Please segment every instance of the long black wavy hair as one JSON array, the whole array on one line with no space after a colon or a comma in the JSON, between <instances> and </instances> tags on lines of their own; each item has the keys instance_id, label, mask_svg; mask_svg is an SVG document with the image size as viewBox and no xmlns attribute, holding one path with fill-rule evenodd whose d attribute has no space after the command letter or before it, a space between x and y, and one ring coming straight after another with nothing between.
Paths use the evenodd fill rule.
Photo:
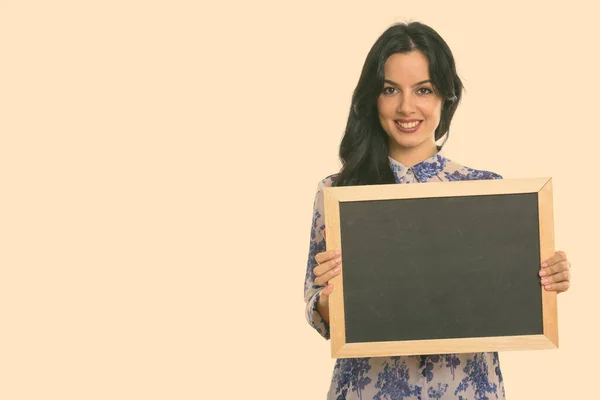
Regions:
<instances>
[{"instance_id":1,"label":"long black wavy hair","mask_svg":"<svg viewBox=\"0 0 600 400\"><path fill-rule=\"evenodd\" d=\"M396 53L406 53L416 50L420 51L428 58L430 79L432 84L443 100L440 122L434 133L436 142L446 134L444 142L441 146L437 146L439 151L448 139L450 124L462 96L463 85L457 74L453 55L447 44L435 30L428 26L419 22L393 24L377 39L367 56L357 85L353 93L349 115L344 135L339 148L339 156L342 162L342 167L335 180L334 186L362 185L394 183L394 177L389 162L388 136L381 126L378 116L377 100L384 87L384 65L389 56Z\"/></svg>"}]
</instances>

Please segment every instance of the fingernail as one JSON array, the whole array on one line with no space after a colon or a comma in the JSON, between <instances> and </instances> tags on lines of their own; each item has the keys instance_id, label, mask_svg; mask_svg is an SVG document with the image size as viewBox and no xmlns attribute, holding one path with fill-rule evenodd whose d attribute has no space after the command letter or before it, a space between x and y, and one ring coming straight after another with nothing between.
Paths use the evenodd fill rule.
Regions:
<instances>
[{"instance_id":1,"label":"fingernail","mask_svg":"<svg viewBox=\"0 0 600 400\"><path fill-rule=\"evenodd\" d=\"M542 271L538 274L541 276L545 276L547 272L546 271Z\"/></svg>"},{"instance_id":2,"label":"fingernail","mask_svg":"<svg viewBox=\"0 0 600 400\"><path fill-rule=\"evenodd\" d=\"M336 250L335 253L335 255L340 255L341 253L341 251L340 250Z\"/></svg>"},{"instance_id":3,"label":"fingernail","mask_svg":"<svg viewBox=\"0 0 600 400\"><path fill-rule=\"evenodd\" d=\"M548 266L548 264L544 262L542 265L543 269L544 268Z\"/></svg>"},{"instance_id":4,"label":"fingernail","mask_svg":"<svg viewBox=\"0 0 600 400\"><path fill-rule=\"evenodd\" d=\"M541 283L544 284L548 283L548 279L543 279L542 278Z\"/></svg>"},{"instance_id":5,"label":"fingernail","mask_svg":"<svg viewBox=\"0 0 600 400\"><path fill-rule=\"evenodd\" d=\"M337 265L338 264L341 262L341 258L337 258L335 261Z\"/></svg>"},{"instance_id":6,"label":"fingernail","mask_svg":"<svg viewBox=\"0 0 600 400\"><path fill-rule=\"evenodd\" d=\"M340 268L335 268L334 271L334 273L339 273L340 272Z\"/></svg>"},{"instance_id":7,"label":"fingernail","mask_svg":"<svg viewBox=\"0 0 600 400\"><path fill-rule=\"evenodd\" d=\"M547 290L551 289L551 285L547 285L546 284L545 289L549 289Z\"/></svg>"}]
</instances>

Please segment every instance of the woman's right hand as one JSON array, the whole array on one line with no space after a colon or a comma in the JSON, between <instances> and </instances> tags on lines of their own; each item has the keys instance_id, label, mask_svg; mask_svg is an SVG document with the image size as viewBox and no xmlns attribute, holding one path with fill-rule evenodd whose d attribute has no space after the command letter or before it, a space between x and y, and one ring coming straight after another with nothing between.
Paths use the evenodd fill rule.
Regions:
<instances>
[{"instance_id":1,"label":"woman's right hand","mask_svg":"<svg viewBox=\"0 0 600 400\"><path fill-rule=\"evenodd\" d=\"M324 319L328 322L328 298L334 289L333 284L328 282L333 278L339 274L341 270L341 252L338 250L332 250L319 253L314 257L318 265L313 270L316 277L314 282L317 286L326 286L320 293L318 306L319 312Z\"/></svg>"}]
</instances>

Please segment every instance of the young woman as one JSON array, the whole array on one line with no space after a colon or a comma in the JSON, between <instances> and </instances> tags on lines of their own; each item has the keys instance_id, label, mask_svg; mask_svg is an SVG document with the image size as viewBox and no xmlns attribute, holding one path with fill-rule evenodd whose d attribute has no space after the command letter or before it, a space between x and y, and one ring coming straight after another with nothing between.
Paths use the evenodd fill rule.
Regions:
<instances>
[{"instance_id":1,"label":"young woman","mask_svg":"<svg viewBox=\"0 0 600 400\"><path fill-rule=\"evenodd\" d=\"M323 188L329 186L364 185L396 183L403 184L466 180L503 179L498 174L461 165L439 154L441 147L436 144L443 136L447 140L451 121L461 98L463 86L456 72L453 56L445 41L431 27L417 22L393 25L380 36L368 54L353 97L344 137L340 145L341 171L324 179L319 183L315 200L305 287L306 314L309 322L324 338L329 339L329 323L328 298L335 288L328 281L340 273L342 255L338 250L326 251ZM498 353L488 353L346 359L337 359L327 399L504 399L504 388ZM563 251L556 254L540 266L540 282L546 290L567 291L570 280L570 264Z\"/></svg>"}]
</instances>

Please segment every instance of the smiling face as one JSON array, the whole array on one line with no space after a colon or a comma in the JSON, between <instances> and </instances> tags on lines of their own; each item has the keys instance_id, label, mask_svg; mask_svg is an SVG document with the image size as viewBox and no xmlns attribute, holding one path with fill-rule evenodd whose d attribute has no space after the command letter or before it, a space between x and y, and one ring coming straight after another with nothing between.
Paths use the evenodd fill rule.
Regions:
<instances>
[{"instance_id":1,"label":"smiling face","mask_svg":"<svg viewBox=\"0 0 600 400\"><path fill-rule=\"evenodd\" d=\"M379 120L388 137L390 157L410 166L424 160L437 152L435 141L435 131L439 124L441 115L442 99L435 90L430 80L428 60L422 52L417 50L406 53L397 53L390 56L384 66L385 81L383 90L377 101Z\"/></svg>"}]
</instances>

